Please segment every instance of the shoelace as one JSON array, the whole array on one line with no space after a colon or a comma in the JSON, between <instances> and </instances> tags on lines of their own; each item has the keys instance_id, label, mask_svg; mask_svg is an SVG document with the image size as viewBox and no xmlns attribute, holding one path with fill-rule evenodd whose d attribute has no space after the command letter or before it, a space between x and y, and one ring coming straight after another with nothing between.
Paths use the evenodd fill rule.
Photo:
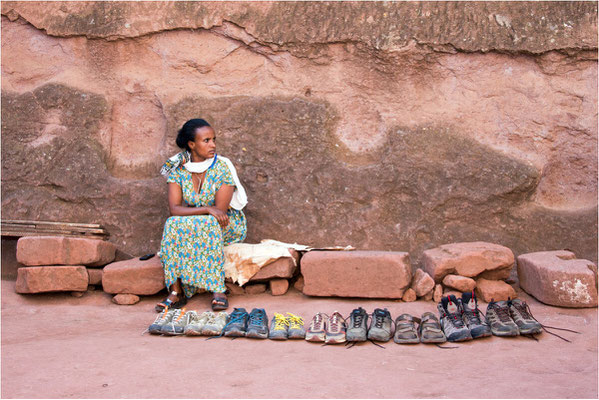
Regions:
<instances>
[{"instance_id":1,"label":"shoelace","mask_svg":"<svg viewBox=\"0 0 599 400\"><path fill-rule=\"evenodd\" d=\"M560 330L580 334L580 332L564 328L561 328L544 325L537 320L532 314L531 310L526 302L524 302L525 308L524 306L515 304L510 302L514 306L515 306L517 310L521 312L523 311L529 316L541 325L542 329L546 332L563 340L567 342L571 343L571 341L547 330L546 328ZM530 335L531 338L538 341L534 336Z\"/></svg>"},{"instance_id":2,"label":"shoelace","mask_svg":"<svg viewBox=\"0 0 599 400\"><path fill-rule=\"evenodd\" d=\"M275 312L274 317L274 330L286 330L286 326L287 328L289 326L289 322L287 318L283 315Z\"/></svg>"},{"instance_id":3,"label":"shoelace","mask_svg":"<svg viewBox=\"0 0 599 400\"><path fill-rule=\"evenodd\" d=\"M340 331L340 323L339 319L343 320L345 323L345 319L337 312L335 312L329 319L329 324L331 333L336 333Z\"/></svg>"},{"instance_id":4,"label":"shoelace","mask_svg":"<svg viewBox=\"0 0 599 400\"><path fill-rule=\"evenodd\" d=\"M229 322L226 323L222 330L220 334L216 336L212 336L207 339L208 340L222 337L225 333L226 332L226 328L230 325L238 322L242 322L244 318L249 315L247 311L242 311L238 308L234 308L234 311L230 314L230 318ZM236 338L231 338L234 339Z\"/></svg>"},{"instance_id":5,"label":"shoelace","mask_svg":"<svg viewBox=\"0 0 599 400\"><path fill-rule=\"evenodd\" d=\"M353 328L359 328L362 324L363 320L366 315L367 318L367 314L361 309L357 309L353 310L349 317L350 321L351 321L353 316Z\"/></svg>"},{"instance_id":6,"label":"shoelace","mask_svg":"<svg viewBox=\"0 0 599 400\"><path fill-rule=\"evenodd\" d=\"M488 308L492 308L496 313L501 322L507 323L511 321L513 321L509 313L509 308L507 307L503 307L499 306L495 303L491 303L493 304L489 304Z\"/></svg>"},{"instance_id":7,"label":"shoelace","mask_svg":"<svg viewBox=\"0 0 599 400\"><path fill-rule=\"evenodd\" d=\"M251 313L249 315L249 321L248 325L255 326L260 326L263 324L264 320L264 311L262 310L258 310L257 312Z\"/></svg>"},{"instance_id":8,"label":"shoelace","mask_svg":"<svg viewBox=\"0 0 599 400\"><path fill-rule=\"evenodd\" d=\"M156 318L152 325L155 324L163 324L165 319L166 319L169 309L168 306L163 309L163 310ZM143 335L147 332L149 332L149 327L148 327L140 334Z\"/></svg>"},{"instance_id":9,"label":"shoelace","mask_svg":"<svg viewBox=\"0 0 599 400\"><path fill-rule=\"evenodd\" d=\"M287 318L289 325L289 329L302 329L304 325L304 321L303 318L288 312L286 314L290 316Z\"/></svg>"},{"instance_id":10,"label":"shoelace","mask_svg":"<svg viewBox=\"0 0 599 400\"><path fill-rule=\"evenodd\" d=\"M324 317L329 318L327 314L319 312L314 316L309 329L313 331L315 330L318 331L322 330L323 328Z\"/></svg>"},{"instance_id":11,"label":"shoelace","mask_svg":"<svg viewBox=\"0 0 599 400\"><path fill-rule=\"evenodd\" d=\"M372 314L372 316L375 320L375 327L380 329L382 326L386 318L389 317L390 321L394 323L394 322L387 313L383 312L377 313L376 312Z\"/></svg>"}]
</instances>

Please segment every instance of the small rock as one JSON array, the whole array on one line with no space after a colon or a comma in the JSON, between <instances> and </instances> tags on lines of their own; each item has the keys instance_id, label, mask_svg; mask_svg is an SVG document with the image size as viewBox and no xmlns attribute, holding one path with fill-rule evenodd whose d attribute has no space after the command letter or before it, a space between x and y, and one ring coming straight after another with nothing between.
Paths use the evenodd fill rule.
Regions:
<instances>
[{"instance_id":1,"label":"small rock","mask_svg":"<svg viewBox=\"0 0 599 400\"><path fill-rule=\"evenodd\" d=\"M460 299L462 296L462 292L457 292L459 291L452 290L449 288L445 288L445 289L443 293L443 297L448 297L452 295L453 295L457 298L455 299Z\"/></svg>"},{"instance_id":2,"label":"small rock","mask_svg":"<svg viewBox=\"0 0 599 400\"><path fill-rule=\"evenodd\" d=\"M241 295L245 294L245 289L242 287L234 283L230 282L226 282L225 285L226 286L228 290L230 295Z\"/></svg>"},{"instance_id":3,"label":"small rock","mask_svg":"<svg viewBox=\"0 0 599 400\"><path fill-rule=\"evenodd\" d=\"M431 290L423 296L422 297L423 300L425 301L429 301L433 300L434 289L432 290Z\"/></svg>"},{"instance_id":4,"label":"small rock","mask_svg":"<svg viewBox=\"0 0 599 400\"><path fill-rule=\"evenodd\" d=\"M441 284L437 284L435 287L433 294L433 301L436 303L440 302L441 299L443 295L443 288Z\"/></svg>"},{"instance_id":5,"label":"small rock","mask_svg":"<svg viewBox=\"0 0 599 400\"><path fill-rule=\"evenodd\" d=\"M469 292L473 290L476 286L476 281L470 278L457 275L450 274L445 276L442 281L445 286L455 289L461 292Z\"/></svg>"},{"instance_id":6,"label":"small rock","mask_svg":"<svg viewBox=\"0 0 599 400\"><path fill-rule=\"evenodd\" d=\"M89 282L87 282L91 285L101 285L102 283L103 269L93 268L87 268L88 275L89 277Z\"/></svg>"},{"instance_id":7,"label":"small rock","mask_svg":"<svg viewBox=\"0 0 599 400\"><path fill-rule=\"evenodd\" d=\"M287 291L289 287L289 281L286 279L273 279L269 281L270 290L272 295L284 295Z\"/></svg>"},{"instance_id":8,"label":"small rock","mask_svg":"<svg viewBox=\"0 0 599 400\"><path fill-rule=\"evenodd\" d=\"M139 296L132 294L117 294L112 298L112 302L113 302L120 305L132 305L138 303L140 300Z\"/></svg>"},{"instance_id":9,"label":"small rock","mask_svg":"<svg viewBox=\"0 0 599 400\"><path fill-rule=\"evenodd\" d=\"M299 276L293 285L295 289L301 292L303 290L304 284L304 279L302 275L299 275Z\"/></svg>"},{"instance_id":10,"label":"small rock","mask_svg":"<svg viewBox=\"0 0 599 400\"><path fill-rule=\"evenodd\" d=\"M402 298L403 301L407 302L411 302L416 301L417 297L416 292L411 288L410 288L406 290Z\"/></svg>"},{"instance_id":11,"label":"small rock","mask_svg":"<svg viewBox=\"0 0 599 400\"><path fill-rule=\"evenodd\" d=\"M245 293L250 294L258 294L266 292L266 284L258 283L259 284L254 284L245 286Z\"/></svg>"},{"instance_id":12,"label":"small rock","mask_svg":"<svg viewBox=\"0 0 599 400\"><path fill-rule=\"evenodd\" d=\"M477 298L487 303L493 300L496 301L508 300L508 298L515 299L517 295L513 287L503 281L495 280L487 280L483 278L479 278L476 282L477 285L475 291Z\"/></svg>"},{"instance_id":13,"label":"small rock","mask_svg":"<svg viewBox=\"0 0 599 400\"><path fill-rule=\"evenodd\" d=\"M78 291L74 291L70 293L71 295L72 296L77 298L84 297L82 296L86 293L84 292Z\"/></svg>"},{"instance_id":14,"label":"small rock","mask_svg":"<svg viewBox=\"0 0 599 400\"><path fill-rule=\"evenodd\" d=\"M420 269L416 269L411 283L411 287L415 292L418 297L422 296L430 291L434 289L435 283L431 276L427 273Z\"/></svg>"}]
</instances>

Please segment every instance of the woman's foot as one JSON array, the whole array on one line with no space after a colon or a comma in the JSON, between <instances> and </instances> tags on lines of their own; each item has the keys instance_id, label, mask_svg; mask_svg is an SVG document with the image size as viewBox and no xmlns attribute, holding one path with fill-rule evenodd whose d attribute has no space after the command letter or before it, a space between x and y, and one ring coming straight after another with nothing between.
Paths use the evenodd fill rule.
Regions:
<instances>
[{"instance_id":1,"label":"woman's foot","mask_svg":"<svg viewBox=\"0 0 599 400\"><path fill-rule=\"evenodd\" d=\"M180 296L176 291L172 291L162 302L158 303L155 307L155 312L162 312L166 308L180 308L188 302L184 296L178 297Z\"/></svg>"},{"instance_id":2,"label":"woman's foot","mask_svg":"<svg viewBox=\"0 0 599 400\"><path fill-rule=\"evenodd\" d=\"M225 294L223 293L214 293L212 303L212 309L213 311L217 311L226 310L228 307L228 300Z\"/></svg>"}]
</instances>

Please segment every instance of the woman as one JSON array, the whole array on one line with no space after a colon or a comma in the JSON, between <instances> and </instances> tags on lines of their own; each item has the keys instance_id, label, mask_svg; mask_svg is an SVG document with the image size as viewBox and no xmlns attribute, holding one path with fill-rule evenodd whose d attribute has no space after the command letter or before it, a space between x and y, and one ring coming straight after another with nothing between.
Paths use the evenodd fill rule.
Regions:
<instances>
[{"instance_id":1,"label":"woman","mask_svg":"<svg viewBox=\"0 0 599 400\"><path fill-rule=\"evenodd\" d=\"M247 231L245 215L241 210L247 202L247 198L237 176L235 168L229 160L216 154L216 139L214 129L204 119L193 119L186 122L179 131L176 142L184 151L169 159L162 168L161 173L168 176L168 199L170 214L164 228L160 251L160 258L164 268L165 283L170 292L167 298L156 306L156 311L161 312L165 307L178 308L184 305L190 297L201 288L213 293L212 309L216 311L228 308L228 301L226 295L223 245L244 241Z\"/></svg>"}]
</instances>

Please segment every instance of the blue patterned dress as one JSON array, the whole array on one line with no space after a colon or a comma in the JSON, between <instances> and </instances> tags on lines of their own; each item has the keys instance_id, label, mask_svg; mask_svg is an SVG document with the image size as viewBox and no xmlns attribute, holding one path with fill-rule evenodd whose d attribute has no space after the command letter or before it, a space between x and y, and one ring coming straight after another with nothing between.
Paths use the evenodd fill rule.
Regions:
<instances>
[{"instance_id":1,"label":"blue patterned dress","mask_svg":"<svg viewBox=\"0 0 599 400\"><path fill-rule=\"evenodd\" d=\"M226 288L224 282L225 278L223 245L244 241L247 231L245 214L241 211L230 208L227 212L229 223L223 230L214 216L208 215L186 216L173 216L168 218L164 228L160 251L160 258L164 268L165 282L167 289L176 282L177 278L181 279L184 295L189 298L200 289L205 289L210 292L224 293ZM181 187L184 202L191 206L199 207L206 206L215 206L215 194L223 184L235 186L230 170L225 162L217 158L217 162L206 171L205 178L199 194L193 190L192 174L182 167L177 168L169 174L167 182L174 182Z\"/></svg>"}]
</instances>

